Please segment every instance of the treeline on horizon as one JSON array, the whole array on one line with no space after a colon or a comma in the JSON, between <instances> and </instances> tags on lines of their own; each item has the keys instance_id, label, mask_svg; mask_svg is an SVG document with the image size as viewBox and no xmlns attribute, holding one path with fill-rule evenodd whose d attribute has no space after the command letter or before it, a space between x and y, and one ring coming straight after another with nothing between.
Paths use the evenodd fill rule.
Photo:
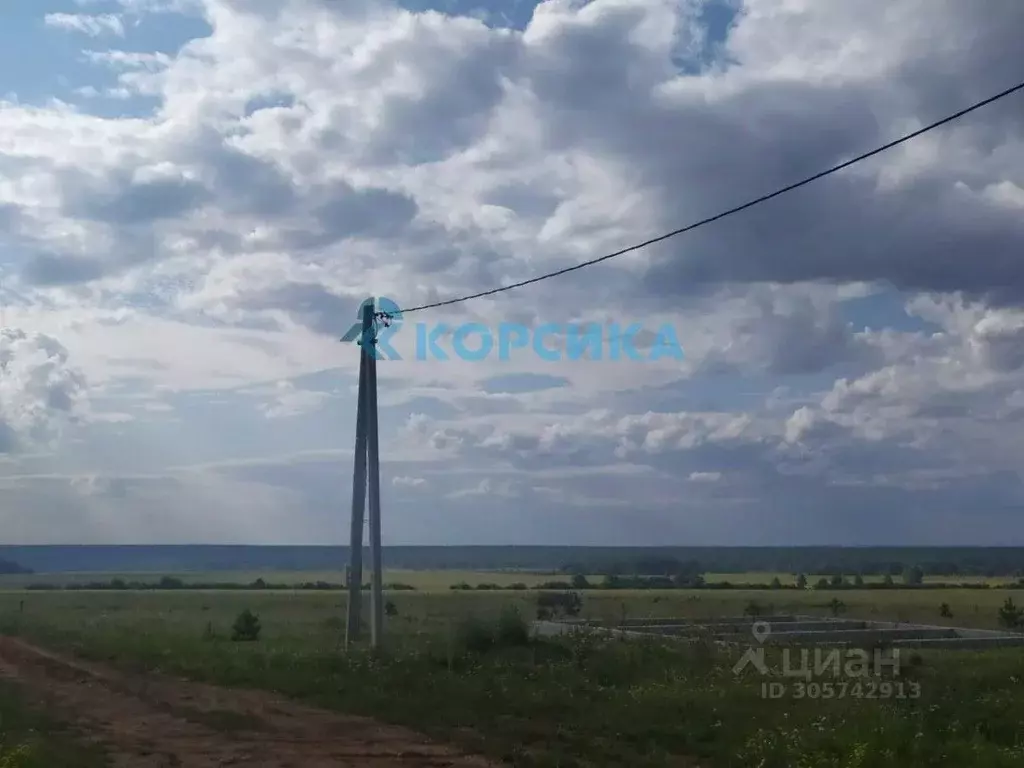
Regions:
<instances>
[{"instance_id":1,"label":"treeline on horizon","mask_svg":"<svg viewBox=\"0 0 1024 768\"><path fill-rule=\"evenodd\" d=\"M607 562L579 561L562 565L560 572L572 575L602 573L613 577L640 574L655 576L673 576L712 573L724 575L747 573L779 573L797 575L829 576L837 584L842 576L879 576L890 579L902 578L906 583L919 583L925 576L962 577L1024 577L1024 561L1018 560L1001 561L995 564L945 559L908 558L904 560L867 558L852 563L841 558L827 559L805 559L788 567L768 568L753 567L741 570L728 570L711 563L660 556L644 556Z\"/></svg>"},{"instance_id":2,"label":"treeline on horizon","mask_svg":"<svg viewBox=\"0 0 1024 768\"><path fill-rule=\"evenodd\" d=\"M877 581L865 580L864 575L876 576L880 574L844 573L838 570L825 571L829 576L817 576L813 581L803 572L795 574L792 583L784 583L778 574L761 583L746 581L734 583L726 579L708 581L705 577L706 572L697 561L680 561L669 558L644 559L617 564L597 582L587 575L587 569L581 564L567 565L564 570L572 575L570 581L548 581L534 587L541 590L569 589L688 589L803 590L811 588L819 590L860 589L941 589L958 588L979 589L1024 587L1024 580L1019 573L1016 581L993 585L983 581L957 581L957 575L946 575L946 581L925 582L926 572L920 565L901 566L897 575L895 565Z\"/></svg>"},{"instance_id":3,"label":"treeline on horizon","mask_svg":"<svg viewBox=\"0 0 1024 768\"><path fill-rule=\"evenodd\" d=\"M384 561L387 568L419 570L521 571L527 572L609 574L637 572L637 561L673 561L698 563L703 572L721 574L753 573L898 575L910 567L920 567L926 576L1017 577L1024 575L1024 547L587 547L553 546L401 546L384 548ZM349 560L347 546L256 546L182 545L132 546L0 546L0 571L7 573L135 573L341 571Z\"/></svg>"},{"instance_id":4,"label":"treeline on horizon","mask_svg":"<svg viewBox=\"0 0 1024 768\"><path fill-rule=\"evenodd\" d=\"M28 583L24 588L29 591L115 591L214 590L340 590L345 589L345 584L328 582L322 580L293 583L274 583L258 578L249 583L231 582L186 582L178 577L164 576L155 581L129 580L118 578L66 584L47 582ZM383 584L383 589L391 591L415 591L415 587L404 583L392 582ZM370 583L364 583L361 588L368 591L371 587Z\"/></svg>"},{"instance_id":5,"label":"treeline on horizon","mask_svg":"<svg viewBox=\"0 0 1024 768\"><path fill-rule=\"evenodd\" d=\"M1024 580L993 584L982 581L959 582L955 581L925 582L923 571L917 567L908 568L897 580L887 574L882 581L866 581L858 574L851 576L835 574L830 577L818 577L814 583L803 574L797 574L792 583L785 583L776 575L768 583L718 581L708 582L701 573L688 571L685 563L673 573L661 575L624 574L608 574L598 577L575 574L568 580L550 580L532 584L521 582L502 584L487 582L472 584L464 581L450 586L453 591L500 591L577 592L585 590L663 590L667 589L748 590L822 590L867 589L871 590L904 589L940 590L947 589L1024 589ZM187 582L177 577L164 576L155 581L129 580L118 578L71 583L35 582L24 586L27 591L112 591L223 590L232 591L273 590L278 591L343 590L347 585L319 580L294 583L274 583L258 578L251 582ZM416 591L418 587L400 582L389 582L382 585L385 591ZM362 590L370 590L370 583L363 583Z\"/></svg>"}]
</instances>

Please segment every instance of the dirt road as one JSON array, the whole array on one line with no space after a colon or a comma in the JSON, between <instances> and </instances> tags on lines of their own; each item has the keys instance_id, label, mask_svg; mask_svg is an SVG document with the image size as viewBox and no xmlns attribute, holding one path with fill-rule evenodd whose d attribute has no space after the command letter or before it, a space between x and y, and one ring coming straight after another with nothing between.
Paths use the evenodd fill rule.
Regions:
<instances>
[{"instance_id":1,"label":"dirt road","mask_svg":"<svg viewBox=\"0 0 1024 768\"><path fill-rule=\"evenodd\" d=\"M106 667L60 656L11 638L0 638L0 675L18 681L31 699L47 705L59 718L74 724L82 735L106 746L116 768L206 768L216 766L275 768L496 768L495 764L478 757L465 755L453 748L432 743L414 732L366 719L309 708L268 693L236 690L153 676L129 676Z\"/></svg>"}]
</instances>

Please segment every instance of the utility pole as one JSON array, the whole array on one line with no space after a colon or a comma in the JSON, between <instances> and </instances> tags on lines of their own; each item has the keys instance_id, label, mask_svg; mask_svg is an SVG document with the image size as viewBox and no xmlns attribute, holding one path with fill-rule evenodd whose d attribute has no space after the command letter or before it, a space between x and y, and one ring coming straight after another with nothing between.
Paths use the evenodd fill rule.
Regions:
<instances>
[{"instance_id":1,"label":"utility pole","mask_svg":"<svg viewBox=\"0 0 1024 768\"><path fill-rule=\"evenodd\" d=\"M369 363L373 358L370 349L370 342L373 338L374 306L372 301L363 306L362 321L362 333L360 339L360 356L352 494L349 565L348 570L348 605L346 631L346 647L359 640L361 634L362 604L362 578L363 526L367 486L367 447Z\"/></svg>"},{"instance_id":2,"label":"utility pole","mask_svg":"<svg viewBox=\"0 0 1024 768\"><path fill-rule=\"evenodd\" d=\"M362 568L364 515L368 494L369 500L369 532L371 563L371 646L376 649L382 643L383 625L382 564L376 362L376 338L374 303L372 299L363 306L357 408L350 541L350 564L348 568L348 593L349 597L346 636L346 647L360 639L362 619Z\"/></svg>"},{"instance_id":3,"label":"utility pole","mask_svg":"<svg viewBox=\"0 0 1024 768\"><path fill-rule=\"evenodd\" d=\"M369 526L369 533L371 556L371 646L378 649L382 640L383 618L381 525L377 397L376 354L369 354L364 357L367 363L368 376L367 399L368 470Z\"/></svg>"}]
</instances>

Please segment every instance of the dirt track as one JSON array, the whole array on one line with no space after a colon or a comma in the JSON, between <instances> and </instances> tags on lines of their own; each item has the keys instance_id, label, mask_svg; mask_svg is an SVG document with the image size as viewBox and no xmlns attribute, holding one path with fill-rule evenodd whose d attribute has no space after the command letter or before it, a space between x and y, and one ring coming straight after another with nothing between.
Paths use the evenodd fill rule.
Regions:
<instances>
[{"instance_id":1,"label":"dirt track","mask_svg":"<svg viewBox=\"0 0 1024 768\"><path fill-rule=\"evenodd\" d=\"M117 768L206 768L214 766L254 766L263 768L496 768L494 763L431 742L415 732L366 719L309 708L268 693L229 689L166 678L129 676L105 667L60 656L11 638L0 638L0 675L20 682L31 699L45 703L58 717L75 724L85 737L104 744Z\"/></svg>"}]
</instances>

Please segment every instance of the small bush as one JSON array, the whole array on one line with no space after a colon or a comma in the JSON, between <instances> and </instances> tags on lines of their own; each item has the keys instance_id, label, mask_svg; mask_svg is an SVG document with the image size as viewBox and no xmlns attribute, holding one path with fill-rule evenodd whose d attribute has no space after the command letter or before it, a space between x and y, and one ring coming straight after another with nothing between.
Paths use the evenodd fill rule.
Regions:
<instances>
[{"instance_id":1,"label":"small bush","mask_svg":"<svg viewBox=\"0 0 1024 768\"><path fill-rule=\"evenodd\" d=\"M827 605L831 613L834 617L838 617L839 614L845 612L846 608L845 603L837 598L833 598Z\"/></svg>"},{"instance_id":2,"label":"small bush","mask_svg":"<svg viewBox=\"0 0 1024 768\"><path fill-rule=\"evenodd\" d=\"M457 646L466 652L481 654L490 650L495 645L495 638L493 628L475 617L470 617L460 623L457 630Z\"/></svg>"},{"instance_id":3,"label":"small bush","mask_svg":"<svg viewBox=\"0 0 1024 768\"><path fill-rule=\"evenodd\" d=\"M251 610L245 608L237 617L233 625L231 640L237 642L243 641L250 642L258 640L262 629L258 615L254 614Z\"/></svg>"},{"instance_id":4,"label":"small bush","mask_svg":"<svg viewBox=\"0 0 1024 768\"><path fill-rule=\"evenodd\" d=\"M948 603L943 602L940 606L939 613L940 617L947 618L952 618L953 614L950 607Z\"/></svg>"},{"instance_id":5,"label":"small bush","mask_svg":"<svg viewBox=\"0 0 1024 768\"><path fill-rule=\"evenodd\" d=\"M530 634L528 625L517 608L513 606L508 606L502 612L497 623L496 641L499 646L523 646L529 644Z\"/></svg>"},{"instance_id":6,"label":"small bush","mask_svg":"<svg viewBox=\"0 0 1024 768\"><path fill-rule=\"evenodd\" d=\"M385 615L390 616L394 616L398 615L398 610L396 604L391 600L387 600L384 607L384 611Z\"/></svg>"},{"instance_id":7,"label":"small bush","mask_svg":"<svg viewBox=\"0 0 1024 768\"><path fill-rule=\"evenodd\" d=\"M8 748L4 745L0 745L0 768L29 768L29 766L36 764L34 751L27 745L23 744L12 748Z\"/></svg>"},{"instance_id":8,"label":"small bush","mask_svg":"<svg viewBox=\"0 0 1024 768\"><path fill-rule=\"evenodd\" d=\"M543 592L537 595L538 618L551 618L559 615L570 616L577 616L582 608L582 598L578 592L569 591L567 592Z\"/></svg>"},{"instance_id":9,"label":"small bush","mask_svg":"<svg viewBox=\"0 0 1024 768\"><path fill-rule=\"evenodd\" d=\"M999 624L1004 627L1010 629L1015 629L1021 626L1022 620L1024 617L1024 610L1016 606L1011 598L1007 597L1003 605L999 610L998 615Z\"/></svg>"}]
</instances>

